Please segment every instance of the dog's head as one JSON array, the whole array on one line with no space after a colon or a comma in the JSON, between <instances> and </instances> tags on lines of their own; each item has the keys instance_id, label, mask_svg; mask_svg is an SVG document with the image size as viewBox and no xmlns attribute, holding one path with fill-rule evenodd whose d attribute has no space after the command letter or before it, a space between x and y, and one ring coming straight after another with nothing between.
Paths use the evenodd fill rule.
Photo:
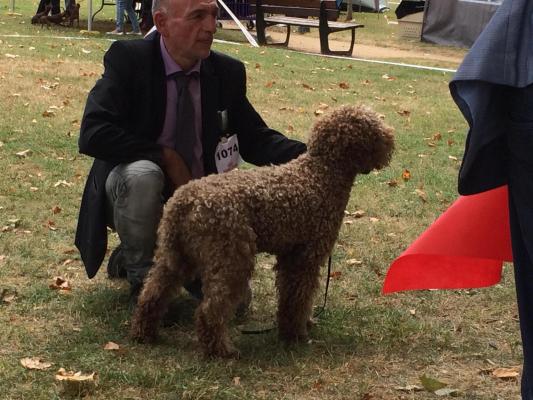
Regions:
<instances>
[{"instance_id":1,"label":"dog's head","mask_svg":"<svg viewBox=\"0 0 533 400\"><path fill-rule=\"evenodd\" d=\"M381 169L389 164L394 147L394 137L392 128L383 123L379 115L366 106L343 106L324 116L315 123L308 144L308 151L311 156L323 158L325 162L338 163L353 166L356 173L368 173L374 169Z\"/></svg>"}]
</instances>

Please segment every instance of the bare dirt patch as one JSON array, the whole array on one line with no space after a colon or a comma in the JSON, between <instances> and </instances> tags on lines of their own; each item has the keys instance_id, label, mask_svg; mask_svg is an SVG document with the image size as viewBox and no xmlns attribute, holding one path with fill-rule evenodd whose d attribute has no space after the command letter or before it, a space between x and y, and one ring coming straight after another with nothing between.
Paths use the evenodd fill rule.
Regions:
<instances>
[{"instance_id":1,"label":"bare dirt patch","mask_svg":"<svg viewBox=\"0 0 533 400\"><path fill-rule=\"evenodd\" d=\"M382 47L355 43L352 55L353 57L369 59L378 59L382 60L389 59L413 59L450 62L459 64L462 60L462 57L438 54L431 52L423 52L416 50L407 50L388 47ZM307 52L320 53L320 46L319 39L310 35L294 33L293 31L290 38L289 47L293 49ZM330 39L330 48L335 49L343 49L347 47L348 43L344 41ZM285 33L279 32L268 32L274 42L283 41L285 37Z\"/></svg>"}]
</instances>

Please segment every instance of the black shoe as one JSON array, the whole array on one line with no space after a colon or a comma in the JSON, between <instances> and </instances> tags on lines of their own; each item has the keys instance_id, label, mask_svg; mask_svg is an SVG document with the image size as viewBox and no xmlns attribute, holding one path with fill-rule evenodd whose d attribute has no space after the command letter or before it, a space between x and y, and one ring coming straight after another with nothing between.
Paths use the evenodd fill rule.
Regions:
<instances>
[{"instance_id":1,"label":"black shoe","mask_svg":"<svg viewBox=\"0 0 533 400\"><path fill-rule=\"evenodd\" d=\"M127 272L123 264L123 259L121 251L121 247L119 244L113 251L109 259L107 266L107 274L110 279L125 278L127 277Z\"/></svg>"}]
</instances>

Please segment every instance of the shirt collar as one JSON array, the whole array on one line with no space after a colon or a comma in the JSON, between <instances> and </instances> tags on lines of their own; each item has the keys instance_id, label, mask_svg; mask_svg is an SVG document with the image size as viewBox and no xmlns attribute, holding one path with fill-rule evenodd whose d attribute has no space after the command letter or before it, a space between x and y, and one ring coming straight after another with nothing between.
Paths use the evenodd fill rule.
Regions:
<instances>
[{"instance_id":1,"label":"shirt collar","mask_svg":"<svg viewBox=\"0 0 533 400\"><path fill-rule=\"evenodd\" d=\"M165 46L162 35L160 37L160 47L165 69L165 73L167 78L172 75L183 70L180 65L176 63L168 52ZM187 75L194 71L200 73L201 60L198 60L196 64L187 72Z\"/></svg>"}]
</instances>

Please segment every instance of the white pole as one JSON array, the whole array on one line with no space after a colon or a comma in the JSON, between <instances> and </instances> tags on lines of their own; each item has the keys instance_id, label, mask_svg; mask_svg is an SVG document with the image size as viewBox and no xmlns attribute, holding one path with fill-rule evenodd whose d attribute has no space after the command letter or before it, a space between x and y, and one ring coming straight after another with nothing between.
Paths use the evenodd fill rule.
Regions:
<instances>
[{"instance_id":1,"label":"white pole","mask_svg":"<svg viewBox=\"0 0 533 400\"><path fill-rule=\"evenodd\" d=\"M92 0L88 0L88 20L87 24L88 24L87 30L90 31L92 30Z\"/></svg>"},{"instance_id":2,"label":"white pole","mask_svg":"<svg viewBox=\"0 0 533 400\"><path fill-rule=\"evenodd\" d=\"M15 0L11 0L10 5L10 12L14 12L15 10Z\"/></svg>"},{"instance_id":3,"label":"white pole","mask_svg":"<svg viewBox=\"0 0 533 400\"><path fill-rule=\"evenodd\" d=\"M259 47L258 43L257 43L253 37L229 8L222 0L218 0L218 1L223 7L230 16L235 22L243 33L251 45L255 47Z\"/></svg>"}]
</instances>

